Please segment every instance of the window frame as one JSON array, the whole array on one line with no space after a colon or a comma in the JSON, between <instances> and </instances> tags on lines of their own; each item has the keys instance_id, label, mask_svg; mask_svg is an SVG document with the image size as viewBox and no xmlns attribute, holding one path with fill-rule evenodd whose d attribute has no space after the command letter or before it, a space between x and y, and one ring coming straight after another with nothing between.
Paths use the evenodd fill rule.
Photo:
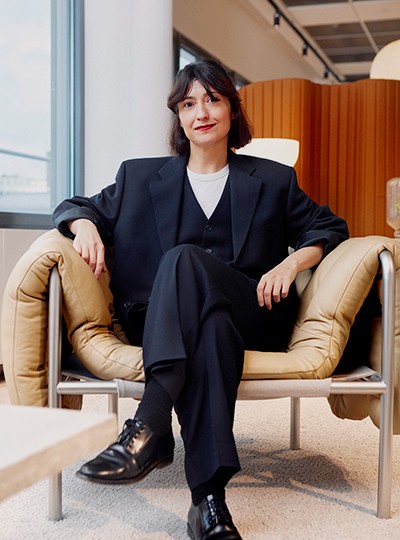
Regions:
<instances>
[{"instance_id":1,"label":"window frame","mask_svg":"<svg viewBox=\"0 0 400 540\"><path fill-rule=\"evenodd\" d=\"M70 196L83 193L84 185L84 31L84 2L77 0L51 0L51 78L52 82L51 103L51 150L54 157L50 162L52 183L50 188L51 208L56 204L57 193L66 193ZM27 229L48 229L52 227L52 211L48 214L0 211L0 228Z\"/></svg>"}]
</instances>

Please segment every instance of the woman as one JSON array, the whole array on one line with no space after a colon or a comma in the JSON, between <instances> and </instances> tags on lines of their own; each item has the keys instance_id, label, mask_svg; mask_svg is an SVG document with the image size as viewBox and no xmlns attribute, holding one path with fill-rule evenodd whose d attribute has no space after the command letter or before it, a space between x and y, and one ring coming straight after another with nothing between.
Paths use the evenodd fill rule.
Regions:
<instances>
[{"instance_id":1,"label":"woman","mask_svg":"<svg viewBox=\"0 0 400 540\"><path fill-rule=\"evenodd\" d=\"M272 161L234 154L230 149L242 147L250 141L251 133L236 90L225 70L217 62L205 61L189 65L179 72L167 104L175 115L171 136L171 148L177 156L131 160L121 164L115 183L92 198L77 197L63 202L55 211L54 222L61 232L74 237L74 247L91 267L97 277L105 270L105 246L113 248L115 254L110 283L117 314L132 343L142 345L147 387L134 418L127 420L118 441L80 469L79 476L88 480L109 483L136 482L156 467L166 466L173 461L174 440L171 428L171 415L173 407L177 414L185 447L185 470L192 497L188 518L188 534L192 539L240 538L225 502L225 486L240 467L232 430L237 389L241 378L244 349L279 350L285 349L296 314L296 291L292 284L298 272L314 267L330 251L348 236L346 224L326 207L318 206L299 189L293 169ZM296 251L288 255L289 245Z\"/></svg>"}]
</instances>

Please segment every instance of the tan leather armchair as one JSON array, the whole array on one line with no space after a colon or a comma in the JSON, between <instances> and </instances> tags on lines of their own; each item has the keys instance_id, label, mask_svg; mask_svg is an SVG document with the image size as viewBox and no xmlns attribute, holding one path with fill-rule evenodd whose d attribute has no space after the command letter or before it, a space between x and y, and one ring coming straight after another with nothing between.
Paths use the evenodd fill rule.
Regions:
<instances>
[{"instance_id":1,"label":"tan leather armchair","mask_svg":"<svg viewBox=\"0 0 400 540\"><path fill-rule=\"evenodd\" d=\"M328 396L333 413L342 418L362 419L369 415L374 423L381 428L380 473L378 492L378 517L390 517L390 501L392 423L395 434L400 432L400 290L395 291L395 284L400 273L400 247L398 241L384 237L351 238L339 246L321 262L301 294L301 308L287 352L277 353L246 351L243 378L239 390L239 399L264 399L287 396L292 398L291 447L299 446L299 398L303 396ZM90 269L73 249L71 240L52 230L42 235L18 262L6 285L2 315L2 342L5 376L11 401L16 404L44 406L48 404L48 383L49 357L52 371L50 397L52 406L58 406L58 395L67 394L68 399L87 392L102 391L116 396L128 381L135 381L133 396L140 397L143 378L141 349L128 344L113 314L111 293L108 287L108 276L104 275L99 281L95 279ZM333 375L337 370L351 336L351 328L367 298L374 293L384 300L384 321L379 314L373 322L369 358L363 359L372 370L362 371L367 380L353 380L353 375L338 379ZM79 384L73 387L59 380L59 337L51 330L48 342L49 282L59 292L59 304L69 341L82 364L96 377L104 381L103 387L94 381L95 389ZM382 271L384 276L384 290L380 287ZM52 513L59 516L60 508ZM381 370L382 354L384 362Z\"/></svg>"}]
</instances>

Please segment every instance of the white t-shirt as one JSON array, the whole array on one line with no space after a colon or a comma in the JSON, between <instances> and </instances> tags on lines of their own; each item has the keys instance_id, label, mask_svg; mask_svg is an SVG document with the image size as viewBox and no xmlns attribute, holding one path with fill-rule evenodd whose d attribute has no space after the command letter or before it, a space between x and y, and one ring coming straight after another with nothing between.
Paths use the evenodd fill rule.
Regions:
<instances>
[{"instance_id":1,"label":"white t-shirt","mask_svg":"<svg viewBox=\"0 0 400 540\"><path fill-rule=\"evenodd\" d=\"M196 198L206 216L209 219L216 207L223 193L229 173L229 163L222 169L214 173L204 174L196 173L187 168L187 172L190 184Z\"/></svg>"}]
</instances>

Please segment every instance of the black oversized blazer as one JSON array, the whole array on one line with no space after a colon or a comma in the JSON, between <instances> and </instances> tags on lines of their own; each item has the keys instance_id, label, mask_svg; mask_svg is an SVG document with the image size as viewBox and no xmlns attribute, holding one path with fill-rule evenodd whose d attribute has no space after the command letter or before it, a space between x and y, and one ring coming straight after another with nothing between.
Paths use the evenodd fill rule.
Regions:
<instances>
[{"instance_id":1,"label":"black oversized blazer","mask_svg":"<svg viewBox=\"0 0 400 540\"><path fill-rule=\"evenodd\" d=\"M186 173L187 157L169 157L133 159L123 162L117 174L115 183L107 187L98 194L90 198L77 196L61 203L54 212L54 224L63 234L71 235L66 222L79 218L88 218L95 223L106 246L113 248L114 256L110 286L114 296L115 308L123 326L127 326L129 308L136 303L147 303L160 259L165 252L177 244L181 200ZM298 186L295 172L293 168L268 160L230 153L229 158L230 171L229 176L231 204L234 268L256 279L287 257L289 245L294 249L323 242L325 255L348 236L347 224L331 212L327 206L318 206Z\"/></svg>"}]
</instances>

